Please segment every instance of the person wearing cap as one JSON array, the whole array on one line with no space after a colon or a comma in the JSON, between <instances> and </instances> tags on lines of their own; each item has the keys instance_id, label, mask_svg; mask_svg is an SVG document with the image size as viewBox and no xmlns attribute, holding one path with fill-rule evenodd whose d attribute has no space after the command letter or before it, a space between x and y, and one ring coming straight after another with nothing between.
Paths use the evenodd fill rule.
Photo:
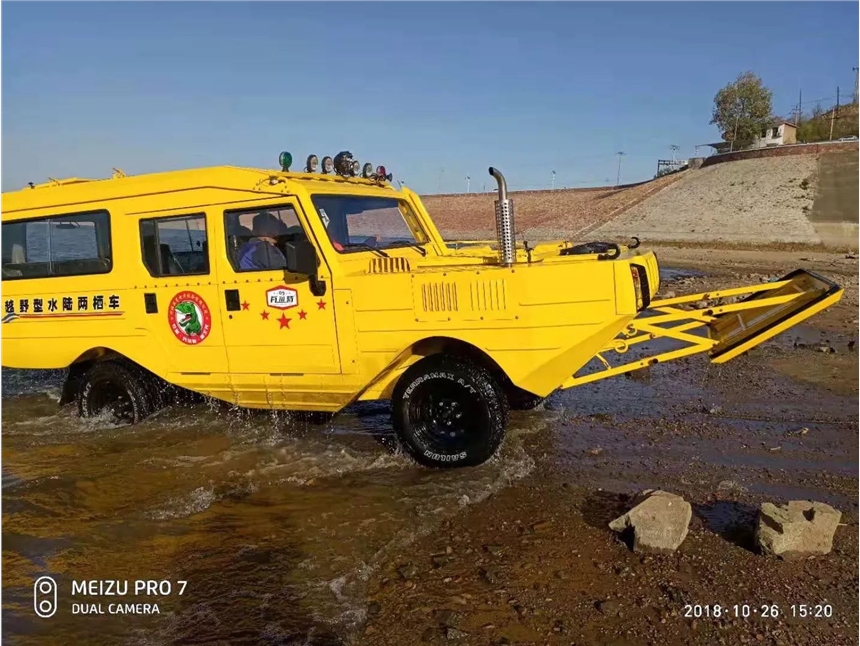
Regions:
<instances>
[{"instance_id":1,"label":"person wearing cap","mask_svg":"<svg viewBox=\"0 0 860 646\"><path fill-rule=\"evenodd\" d=\"M252 222L252 230L254 237L241 247L238 254L240 270L256 270L277 269L286 268L286 258L276 245L281 226L280 220L268 211L262 211L255 216Z\"/></svg>"}]
</instances>

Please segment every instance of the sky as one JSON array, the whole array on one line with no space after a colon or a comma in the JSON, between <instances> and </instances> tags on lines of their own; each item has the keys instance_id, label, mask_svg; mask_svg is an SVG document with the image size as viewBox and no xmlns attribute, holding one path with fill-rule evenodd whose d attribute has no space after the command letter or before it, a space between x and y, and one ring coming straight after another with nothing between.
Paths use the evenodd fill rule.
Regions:
<instances>
[{"instance_id":1,"label":"sky","mask_svg":"<svg viewBox=\"0 0 860 646\"><path fill-rule=\"evenodd\" d=\"M615 184L621 150L621 183L653 177L657 159L671 158L670 144L678 145L680 159L695 155L694 146L719 140L718 130L709 124L715 92L747 69L759 75L773 92L774 112L788 117L799 100L834 99L837 85L850 101L858 58L858 2L602 3L357 3L2 3L2 191L14 190L49 177L109 177L114 166L132 174L224 164L276 168L279 151L290 150L299 170L308 154L329 155L348 149L363 163L383 164L397 178L421 193L490 190L489 165L502 169L512 189L550 188L554 169L556 188Z\"/></svg>"}]
</instances>

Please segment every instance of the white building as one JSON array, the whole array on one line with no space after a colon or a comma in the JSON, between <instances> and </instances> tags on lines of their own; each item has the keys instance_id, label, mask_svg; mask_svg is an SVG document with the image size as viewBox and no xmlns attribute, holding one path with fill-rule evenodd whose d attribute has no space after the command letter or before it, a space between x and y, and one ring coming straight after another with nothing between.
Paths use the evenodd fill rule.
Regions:
<instances>
[{"instance_id":1,"label":"white building","mask_svg":"<svg viewBox=\"0 0 860 646\"><path fill-rule=\"evenodd\" d=\"M752 144L751 148L760 148L790 144L796 144L796 125L786 122L777 122L765 129L761 130L759 138Z\"/></svg>"}]
</instances>

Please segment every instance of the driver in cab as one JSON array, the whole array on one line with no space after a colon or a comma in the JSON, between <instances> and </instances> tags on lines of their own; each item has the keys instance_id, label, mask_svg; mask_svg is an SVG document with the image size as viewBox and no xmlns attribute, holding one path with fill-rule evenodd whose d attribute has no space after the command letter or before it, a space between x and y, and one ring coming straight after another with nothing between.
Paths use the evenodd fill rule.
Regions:
<instances>
[{"instance_id":1,"label":"driver in cab","mask_svg":"<svg viewBox=\"0 0 860 646\"><path fill-rule=\"evenodd\" d=\"M281 231L281 221L268 211L262 211L255 216L252 222L252 232L254 236L239 249L238 256L239 260L238 264L241 270L254 270L281 269L287 267L286 258L277 246L277 237Z\"/></svg>"}]
</instances>

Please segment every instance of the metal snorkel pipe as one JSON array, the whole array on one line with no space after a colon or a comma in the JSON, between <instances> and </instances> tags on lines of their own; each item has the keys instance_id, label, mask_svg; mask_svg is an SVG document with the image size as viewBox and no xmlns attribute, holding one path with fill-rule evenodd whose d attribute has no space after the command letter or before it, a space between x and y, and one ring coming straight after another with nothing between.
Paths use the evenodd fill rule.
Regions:
<instances>
[{"instance_id":1,"label":"metal snorkel pipe","mask_svg":"<svg viewBox=\"0 0 860 646\"><path fill-rule=\"evenodd\" d=\"M514 233L514 210L512 200L507 197L507 188L506 181L502 173L494 167L489 167L489 174L496 179L498 186L498 199L495 203L496 225L496 230L499 248L500 263L506 266L514 264L516 256Z\"/></svg>"}]
</instances>

